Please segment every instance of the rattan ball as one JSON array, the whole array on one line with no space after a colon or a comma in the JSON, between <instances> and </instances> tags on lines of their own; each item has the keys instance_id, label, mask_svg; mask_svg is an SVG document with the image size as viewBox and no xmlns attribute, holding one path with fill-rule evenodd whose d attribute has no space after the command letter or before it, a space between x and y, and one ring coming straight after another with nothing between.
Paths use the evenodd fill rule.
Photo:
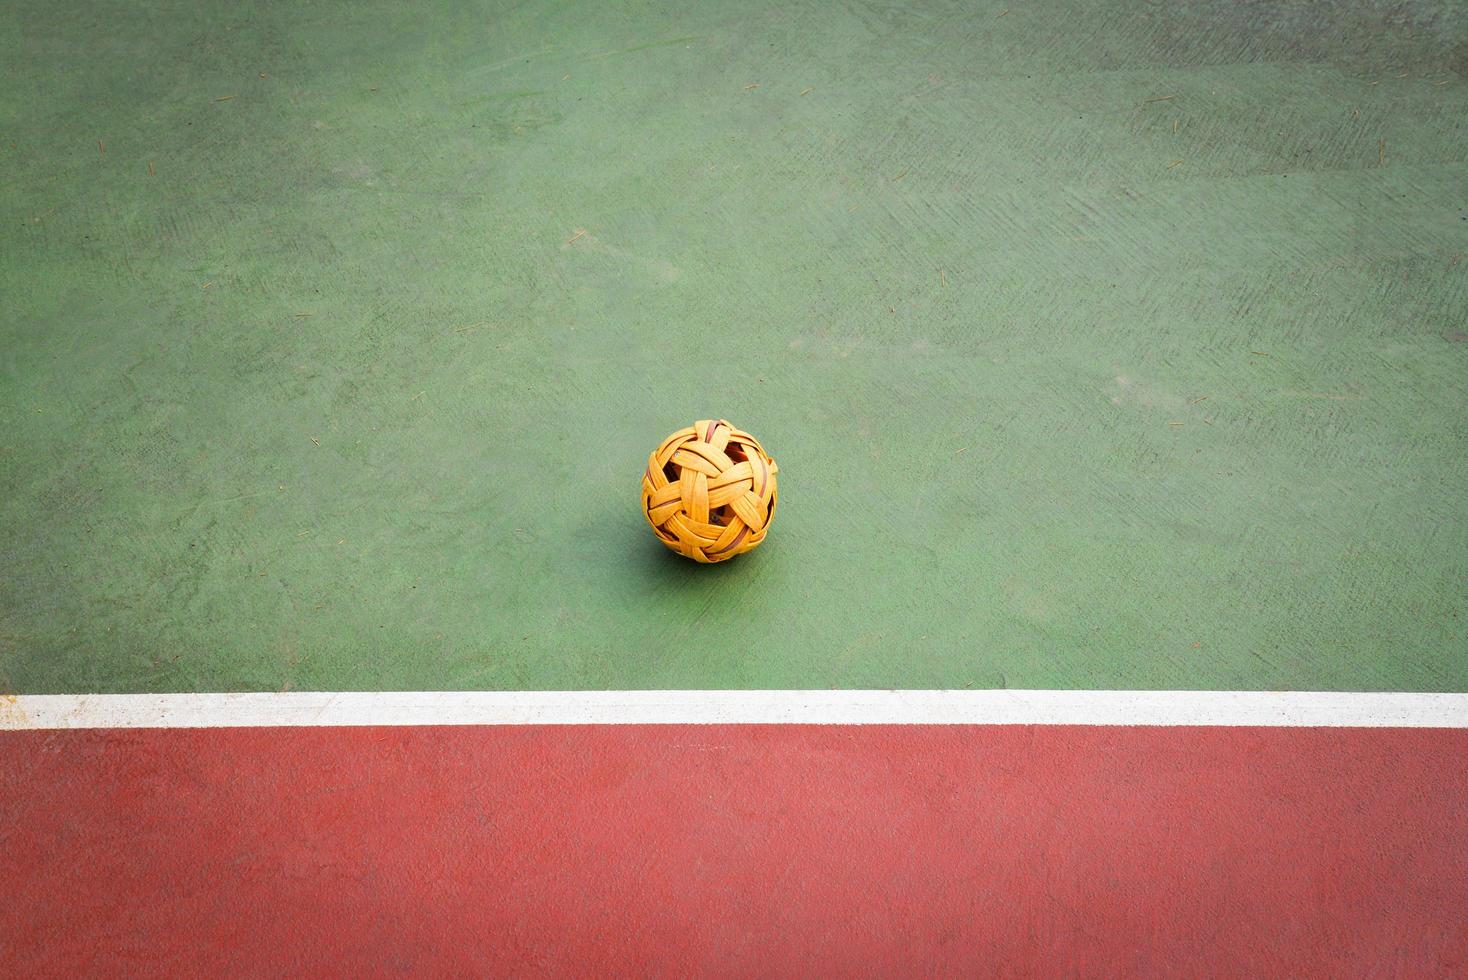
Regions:
<instances>
[{"instance_id":1,"label":"rattan ball","mask_svg":"<svg viewBox=\"0 0 1468 980\"><path fill-rule=\"evenodd\" d=\"M754 437L723 420L702 420L669 436L650 456L642 482L643 510L656 535L669 548L700 563L720 562L751 550L763 542L775 512L777 466Z\"/></svg>"}]
</instances>

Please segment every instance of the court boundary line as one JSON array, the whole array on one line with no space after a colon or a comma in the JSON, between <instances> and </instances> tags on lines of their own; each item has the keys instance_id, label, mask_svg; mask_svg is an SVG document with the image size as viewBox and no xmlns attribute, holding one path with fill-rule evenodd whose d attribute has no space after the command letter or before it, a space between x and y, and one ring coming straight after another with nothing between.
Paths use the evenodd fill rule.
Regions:
<instances>
[{"instance_id":1,"label":"court boundary line","mask_svg":"<svg viewBox=\"0 0 1468 980\"><path fill-rule=\"evenodd\" d=\"M817 725L999 725L1468 728L1468 693L1055 690L638 690L634 691L330 692L0 695L0 730L267 727L800 724Z\"/></svg>"}]
</instances>

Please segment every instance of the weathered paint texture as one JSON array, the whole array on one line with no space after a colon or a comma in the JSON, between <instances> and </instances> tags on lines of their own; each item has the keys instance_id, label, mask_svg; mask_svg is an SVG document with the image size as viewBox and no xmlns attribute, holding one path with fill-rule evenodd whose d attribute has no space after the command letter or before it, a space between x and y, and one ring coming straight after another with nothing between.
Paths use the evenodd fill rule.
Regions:
<instances>
[{"instance_id":1,"label":"weathered paint texture","mask_svg":"<svg viewBox=\"0 0 1468 980\"><path fill-rule=\"evenodd\" d=\"M620 727L261 729L0 734L0 825L5 836L6 900L0 903L0 955L17 975L137 972L198 975L528 974L607 973L638 975L1457 976L1468 966L1468 769L1468 732L1339 729L634 726Z\"/></svg>"},{"instance_id":2,"label":"weathered paint texture","mask_svg":"<svg viewBox=\"0 0 1468 980\"><path fill-rule=\"evenodd\" d=\"M0 13L0 687L24 693L292 689L1022 687L1468 690L1468 196L1468 6L1460 3L804 2L627 4L81 2L10 0ZM665 555L639 516L638 481L650 444L689 419L724 416L756 430L782 465L779 522L758 552L710 570Z\"/></svg>"}]
</instances>

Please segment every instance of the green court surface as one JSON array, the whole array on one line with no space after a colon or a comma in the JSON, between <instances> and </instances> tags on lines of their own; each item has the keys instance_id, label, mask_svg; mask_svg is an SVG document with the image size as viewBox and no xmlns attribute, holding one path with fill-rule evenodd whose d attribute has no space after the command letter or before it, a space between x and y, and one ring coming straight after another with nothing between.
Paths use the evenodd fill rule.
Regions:
<instances>
[{"instance_id":1,"label":"green court surface","mask_svg":"<svg viewBox=\"0 0 1468 980\"><path fill-rule=\"evenodd\" d=\"M1468 690L1468 4L831 3L687 4L11 3L0 11L0 687L16 692L413 689L955 687ZM756 434L780 463L780 515L760 550L711 569L664 552L638 513L638 480L648 452L674 428L721 415Z\"/></svg>"}]
</instances>

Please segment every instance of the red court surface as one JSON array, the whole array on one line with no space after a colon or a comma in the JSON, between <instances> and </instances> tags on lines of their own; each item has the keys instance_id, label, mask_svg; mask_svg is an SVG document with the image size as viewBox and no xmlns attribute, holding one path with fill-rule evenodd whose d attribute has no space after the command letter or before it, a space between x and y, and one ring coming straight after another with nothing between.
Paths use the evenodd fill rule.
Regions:
<instances>
[{"instance_id":1,"label":"red court surface","mask_svg":"<svg viewBox=\"0 0 1468 980\"><path fill-rule=\"evenodd\" d=\"M0 834L8 875L0 916L0 955L11 975L355 975L388 973L829 975L956 974L1327 976L1335 974L1449 976L1468 972L1468 730L901 726L621 726L611 727L333 728L0 732Z\"/></svg>"}]
</instances>

